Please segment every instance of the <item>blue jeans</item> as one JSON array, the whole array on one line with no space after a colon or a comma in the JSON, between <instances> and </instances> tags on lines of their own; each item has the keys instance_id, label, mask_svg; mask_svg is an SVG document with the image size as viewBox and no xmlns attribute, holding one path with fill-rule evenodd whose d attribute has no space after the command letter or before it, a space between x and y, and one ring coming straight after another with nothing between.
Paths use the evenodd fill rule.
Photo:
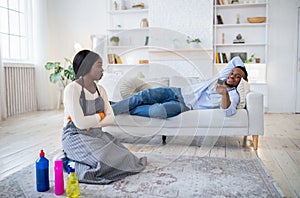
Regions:
<instances>
[{"instance_id":1,"label":"blue jeans","mask_svg":"<svg viewBox=\"0 0 300 198\"><path fill-rule=\"evenodd\" d=\"M111 105L115 115L124 113L128 113L132 115L137 115L146 117L161 118L166 118L175 116L183 112L188 110L185 104L179 88L169 87L159 87L161 88L156 88L144 90L137 93L133 95L128 98Z\"/></svg>"}]
</instances>

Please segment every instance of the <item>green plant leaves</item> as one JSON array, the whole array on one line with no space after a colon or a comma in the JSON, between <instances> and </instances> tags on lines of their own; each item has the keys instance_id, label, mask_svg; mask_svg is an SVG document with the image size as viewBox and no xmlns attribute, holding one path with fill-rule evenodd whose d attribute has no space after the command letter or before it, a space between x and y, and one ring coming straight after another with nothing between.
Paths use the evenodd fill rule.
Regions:
<instances>
[{"instance_id":1,"label":"green plant leaves","mask_svg":"<svg viewBox=\"0 0 300 198\"><path fill-rule=\"evenodd\" d=\"M64 75L67 79L74 80L75 80L75 73L71 65L69 65L67 70L66 68L64 71Z\"/></svg>"},{"instance_id":2,"label":"green plant leaves","mask_svg":"<svg viewBox=\"0 0 300 198\"><path fill-rule=\"evenodd\" d=\"M62 67L60 62L47 62L45 66L44 66L46 70L51 70L52 72L49 77L50 82L55 83L59 82L65 87L68 83L69 80L75 80L75 73L72 66L72 61L69 59L65 58L65 62L69 64L67 68Z\"/></svg>"},{"instance_id":3,"label":"green plant leaves","mask_svg":"<svg viewBox=\"0 0 300 198\"><path fill-rule=\"evenodd\" d=\"M46 71L47 70L51 70L55 68L60 66L60 62L47 62L45 66Z\"/></svg>"},{"instance_id":4,"label":"green plant leaves","mask_svg":"<svg viewBox=\"0 0 300 198\"><path fill-rule=\"evenodd\" d=\"M193 43L193 42L198 44L202 42L201 41L199 38L192 39L189 35L186 40L186 41L188 44Z\"/></svg>"},{"instance_id":5,"label":"green plant leaves","mask_svg":"<svg viewBox=\"0 0 300 198\"><path fill-rule=\"evenodd\" d=\"M54 73L50 74L49 78L50 82L55 83L57 83L62 77L61 73Z\"/></svg>"},{"instance_id":6,"label":"green plant leaves","mask_svg":"<svg viewBox=\"0 0 300 198\"><path fill-rule=\"evenodd\" d=\"M250 63L254 61L255 55L253 53L250 58L244 61L244 63Z\"/></svg>"},{"instance_id":7,"label":"green plant leaves","mask_svg":"<svg viewBox=\"0 0 300 198\"><path fill-rule=\"evenodd\" d=\"M110 38L110 42L111 41L119 42L120 39L118 38L120 37L114 36Z\"/></svg>"}]
</instances>

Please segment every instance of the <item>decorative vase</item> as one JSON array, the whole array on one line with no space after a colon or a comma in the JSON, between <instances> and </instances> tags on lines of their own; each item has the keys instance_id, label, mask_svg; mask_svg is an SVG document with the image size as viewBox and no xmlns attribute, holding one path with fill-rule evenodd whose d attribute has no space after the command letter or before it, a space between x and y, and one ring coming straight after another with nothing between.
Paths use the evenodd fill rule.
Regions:
<instances>
[{"instance_id":1,"label":"decorative vase","mask_svg":"<svg viewBox=\"0 0 300 198\"><path fill-rule=\"evenodd\" d=\"M147 18L143 18L141 21L140 26L142 28L147 28L148 26L148 22Z\"/></svg>"}]
</instances>

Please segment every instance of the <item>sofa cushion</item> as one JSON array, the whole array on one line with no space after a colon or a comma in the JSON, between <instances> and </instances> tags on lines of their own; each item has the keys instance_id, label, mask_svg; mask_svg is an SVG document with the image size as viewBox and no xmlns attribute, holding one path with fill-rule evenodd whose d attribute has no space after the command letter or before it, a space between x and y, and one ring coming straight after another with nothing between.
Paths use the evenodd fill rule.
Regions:
<instances>
[{"instance_id":1,"label":"sofa cushion","mask_svg":"<svg viewBox=\"0 0 300 198\"><path fill-rule=\"evenodd\" d=\"M223 111L219 109L213 109L211 110L193 110L184 112L174 117L169 118L165 119L160 119L137 116L134 116L126 114L117 115L115 119L115 124L119 126L127 126L148 127L152 127L179 128L177 127L184 128L209 128L207 127L214 128L248 128L248 117L246 109L238 109L236 114L232 116L228 117L224 117Z\"/></svg>"}]
</instances>

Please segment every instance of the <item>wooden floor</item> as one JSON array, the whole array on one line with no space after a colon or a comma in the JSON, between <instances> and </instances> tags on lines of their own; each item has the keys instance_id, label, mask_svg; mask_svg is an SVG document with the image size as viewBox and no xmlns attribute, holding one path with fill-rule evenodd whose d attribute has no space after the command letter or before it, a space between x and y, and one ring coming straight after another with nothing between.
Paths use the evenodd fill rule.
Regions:
<instances>
[{"instance_id":1,"label":"wooden floor","mask_svg":"<svg viewBox=\"0 0 300 198\"><path fill-rule=\"evenodd\" d=\"M259 148L257 152L253 150L251 136L245 143L243 137L221 137L217 138L211 137L200 138L180 137L168 137L167 141L167 145L161 146L159 137L133 144L129 143L124 143L132 152L155 153L166 153L182 155L190 155L235 158L260 158L269 172L281 188L287 197L300 197L300 114L265 114L265 135L259 138ZM61 147L61 136L63 111L39 111L25 114L9 118L5 121L0 122L0 180L30 164L34 163L38 155L40 149L44 149L47 154L55 151ZM201 147L197 147L197 141L202 143Z\"/></svg>"}]
</instances>

